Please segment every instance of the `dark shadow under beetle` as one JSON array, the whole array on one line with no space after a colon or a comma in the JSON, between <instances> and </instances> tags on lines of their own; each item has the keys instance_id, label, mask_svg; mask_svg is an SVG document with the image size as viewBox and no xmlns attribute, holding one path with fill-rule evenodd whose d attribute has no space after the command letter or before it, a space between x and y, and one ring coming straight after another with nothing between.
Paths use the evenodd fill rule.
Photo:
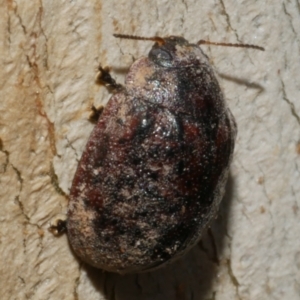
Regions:
<instances>
[{"instance_id":1,"label":"dark shadow under beetle","mask_svg":"<svg viewBox=\"0 0 300 300\"><path fill-rule=\"evenodd\" d=\"M105 299L110 300L148 300L152 299L159 300L183 300L187 299L201 300L213 298L214 293L211 289L214 281L216 279L221 260L227 260L223 256L223 252L229 216L234 190L234 181L230 173L229 176L225 195L221 203L217 219L213 221L211 227L204 235L200 242L194 247L183 257L171 264L154 271L150 272L136 274L120 275L116 273L110 273L85 265L83 267L94 286L100 293L105 295Z\"/></svg>"}]
</instances>

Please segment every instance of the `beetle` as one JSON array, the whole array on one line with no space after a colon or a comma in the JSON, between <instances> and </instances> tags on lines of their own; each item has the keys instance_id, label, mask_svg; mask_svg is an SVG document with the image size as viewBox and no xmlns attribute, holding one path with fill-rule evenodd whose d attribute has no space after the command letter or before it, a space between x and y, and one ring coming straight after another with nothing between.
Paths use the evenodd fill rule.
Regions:
<instances>
[{"instance_id":1,"label":"beetle","mask_svg":"<svg viewBox=\"0 0 300 300\"><path fill-rule=\"evenodd\" d=\"M234 149L237 127L233 116L228 108L214 71L199 45L211 43L202 40L194 44L179 36L143 38L143 37L115 34L115 37L142 40L149 40L155 42L147 57L141 57L132 64L126 77L124 86L116 83L106 68L99 67L99 81L113 89L114 93L103 110L82 154L72 185L66 225L69 241L74 251L82 260L95 267L114 272L123 273L142 272L155 269L178 258L199 241L202 234L216 215L221 200L223 196ZM253 45L214 43L219 45L245 47L263 50L263 48Z\"/></svg>"}]
</instances>

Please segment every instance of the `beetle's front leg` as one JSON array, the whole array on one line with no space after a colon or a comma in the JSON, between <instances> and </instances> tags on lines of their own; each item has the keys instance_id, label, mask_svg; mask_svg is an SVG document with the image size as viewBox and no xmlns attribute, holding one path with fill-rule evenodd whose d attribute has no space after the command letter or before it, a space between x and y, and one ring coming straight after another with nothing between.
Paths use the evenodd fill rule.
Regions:
<instances>
[{"instance_id":1,"label":"beetle's front leg","mask_svg":"<svg viewBox=\"0 0 300 300\"><path fill-rule=\"evenodd\" d=\"M104 67L104 68L100 65L98 69L99 71L96 81L97 83L105 85L111 92L115 93L123 89L123 86L115 81L110 74L110 70L109 67Z\"/></svg>"}]
</instances>

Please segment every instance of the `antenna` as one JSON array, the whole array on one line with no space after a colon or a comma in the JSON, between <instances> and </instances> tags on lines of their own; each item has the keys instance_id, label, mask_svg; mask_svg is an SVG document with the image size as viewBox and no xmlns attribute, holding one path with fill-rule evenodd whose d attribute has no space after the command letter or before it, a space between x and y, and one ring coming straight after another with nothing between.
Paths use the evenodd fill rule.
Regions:
<instances>
[{"instance_id":1,"label":"antenna","mask_svg":"<svg viewBox=\"0 0 300 300\"><path fill-rule=\"evenodd\" d=\"M244 44L226 43L222 43L212 42L203 40L199 40L197 44L199 45L204 44L211 45L222 46L233 47L250 48L258 50L264 51L266 50L262 47L256 45L248 44Z\"/></svg>"},{"instance_id":2,"label":"antenna","mask_svg":"<svg viewBox=\"0 0 300 300\"><path fill-rule=\"evenodd\" d=\"M151 37L144 37L131 35L119 34L113 34L114 37L119 38L127 39L140 40L146 40L153 41L157 43L161 46L161 45L165 44L165 40L162 38L157 36Z\"/></svg>"}]
</instances>

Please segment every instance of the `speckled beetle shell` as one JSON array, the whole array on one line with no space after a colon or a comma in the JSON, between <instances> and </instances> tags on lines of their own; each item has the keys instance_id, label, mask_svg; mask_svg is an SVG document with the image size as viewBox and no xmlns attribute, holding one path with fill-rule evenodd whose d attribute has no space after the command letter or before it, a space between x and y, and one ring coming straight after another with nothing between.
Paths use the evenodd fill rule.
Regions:
<instances>
[{"instance_id":1,"label":"speckled beetle shell","mask_svg":"<svg viewBox=\"0 0 300 300\"><path fill-rule=\"evenodd\" d=\"M135 60L126 77L125 87L111 97L89 139L75 175L71 189L67 225L67 231L70 243L75 253L84 261L98 268L118 273L140 272L156 268L180 256L200 239L201 235L215 216L222 197L233 152L236 133L236 125L233 117L226 104L214 72L206 56L197 44L191 44L181 37L170 36L164 39L164 44L155 43L148 56Z\"/></svg>"}]
</instances>

